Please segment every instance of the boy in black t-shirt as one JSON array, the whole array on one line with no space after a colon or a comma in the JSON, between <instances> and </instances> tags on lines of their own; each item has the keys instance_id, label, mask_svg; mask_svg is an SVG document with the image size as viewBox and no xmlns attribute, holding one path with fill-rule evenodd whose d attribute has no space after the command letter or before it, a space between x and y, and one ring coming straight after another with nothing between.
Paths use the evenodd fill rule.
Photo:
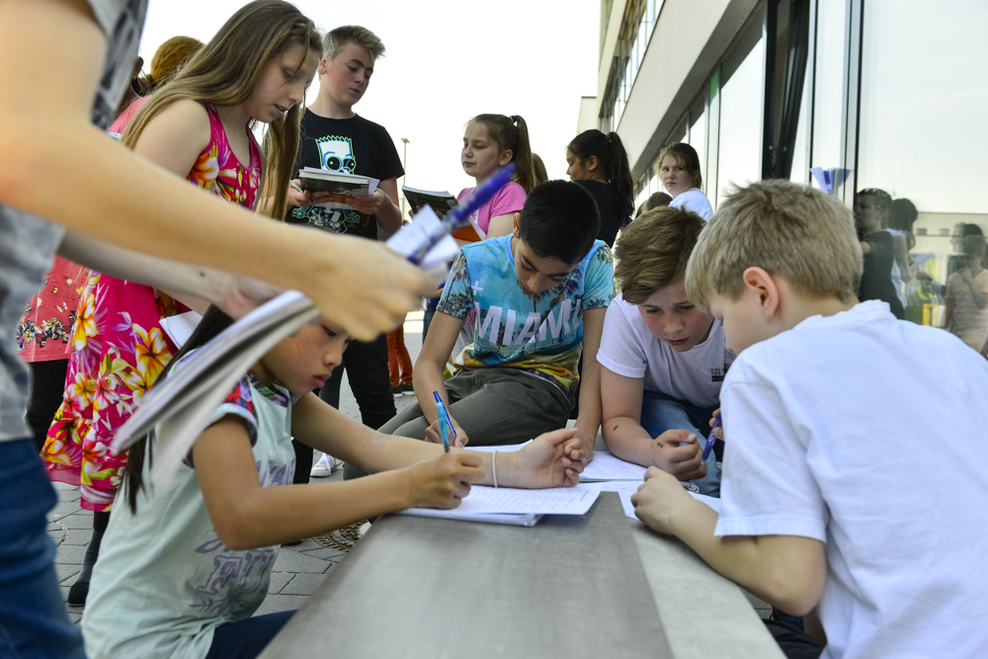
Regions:
<instances>
[{"instance_id":1,"label":"boy in black t-shirt","mask_svg":"<svg viewBox=\"0 0 988 659\"><path fill-rule=\"evenodd\" d=\"M359 26L343 26L330 31L324 39L324 54L318 68L320 86L316 100L305 110L301 125L301 140L296 173L305 166L368 176L381 180L373 195L347 198L349 208L330 208L319 205L328 200L328 193L301 193L291 187L288 192L289 208L286 220L290 223L308 224L327 230L374 239L387 238L401 227L401 213L398 203L397 178L404 174L396 148L385 128L354 113L353 108L367 89L375 61L386 51L379 38L367 29ZM375 429L394 416L396 411L390 385L386 336L382 335L370 343L353 342L344 354L343 365L337 368L319 393L321 398L338 408L342 371L346 369L351 388L359 405L363 423ZM307 449L299 451L296 473L297 482L307 480L312 452ZM313 470L314 475L326 475L327 469Z\"/></svg>"}]
</instances>

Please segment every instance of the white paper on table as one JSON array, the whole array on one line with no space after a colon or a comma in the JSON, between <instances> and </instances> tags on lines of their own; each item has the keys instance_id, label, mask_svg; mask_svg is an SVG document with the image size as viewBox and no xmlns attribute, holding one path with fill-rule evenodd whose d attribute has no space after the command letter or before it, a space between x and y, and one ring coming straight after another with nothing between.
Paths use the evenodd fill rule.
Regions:
<instances>
[{"instance_id":1,"label":"white paper on table","mask_svg":"<svg viewBox=\"0 0 988 659\"><path fill-rule=\"evenodd\" d=\"M469 494L456 510L463 514L491 513L584 515L599 497L600 489L599 484L594 484L579 484L573 487L541 489L501 488L473 485Z\"/></svg>"},{"instance_id":2,"label":"white paper on table","mask_svg":"<svg viewBox=\"0 0 988 659\"><path fill-rule=\"evenodd\" d=\"M459 509L445 510L421 508L414 508L396 512L396 514L413 516L428 517L499 524L532 527L544 516L540 514L510 514L488 513L466 513Z\"/></svg>"},{"instance_id":3,"label":"white paper on table","mask_svg":"<svg viewBox=\"0 0 988 659\"><path fill-rule=\"evenodd\" d=\"M187 312L160 319L160 325L179 350L190 337L202 319L201 315L193 310Z\"/></svg>"},{"instance_id":4,"label":"white paper on table","mask_svg":"<svg viewBox=\"0 0 988 659\"><path fill-rule=\"evenodd\" d=\"M644 475L646 471L646 467L622 460L609 452L599 450L594 452L594 459L585 466L583 471L580 475L580 482L593 481L636 481L640 484L644 479Z\"/></svg>"}]
</instances>

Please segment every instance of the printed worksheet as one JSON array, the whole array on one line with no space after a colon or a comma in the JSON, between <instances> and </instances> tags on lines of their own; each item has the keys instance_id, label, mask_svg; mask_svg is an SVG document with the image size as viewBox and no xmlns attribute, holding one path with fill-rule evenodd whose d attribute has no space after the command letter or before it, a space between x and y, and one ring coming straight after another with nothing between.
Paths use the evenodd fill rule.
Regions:
<instances>
[{"instance_id":1,"label":"printed worksheet","mask_svg":"<svg viewBox=\"0 0 988 659\"><path fill-rule=\"evenodd\" d=\"M625 461L606 451L599 450L594 452L594 458L584 469L580 476L580 481L636 481L640 484L644 479L646 467Z\"/></svg>"}]
</instances>

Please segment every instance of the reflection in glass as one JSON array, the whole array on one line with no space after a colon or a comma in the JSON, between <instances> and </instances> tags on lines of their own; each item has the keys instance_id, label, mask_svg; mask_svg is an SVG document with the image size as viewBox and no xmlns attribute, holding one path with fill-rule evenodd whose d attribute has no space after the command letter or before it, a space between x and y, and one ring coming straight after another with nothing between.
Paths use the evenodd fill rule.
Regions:
<instances>
[{"instance_id":1,"label":"reflection in glass","mask_svg":"<svg viewBox=\"0 0 988 659\"><path fill-rule=\"evenodd\" d=\"M734 72L722 85L721 92L720 125L718 163L717 204L722 201L733 185L741 186L760 179L762 106L764 70L764 43L760 36L758 41Z\"/></svg>"},{"instance_id":2,"label":"reflection in glass","mask_svg":"<svg viewBox=\"0 0 988 659\"><path fill-rule=\"evenodd\" d=\"M818 0L816 36L816 64L814 98L814 114L811 167L836 168L841 167L842 104L844 97L845 46L846 28L846 0ZM820 187L814 178L813 185ZM796 171L794 166L794 181Z\"/></svg>"}]
</instances>

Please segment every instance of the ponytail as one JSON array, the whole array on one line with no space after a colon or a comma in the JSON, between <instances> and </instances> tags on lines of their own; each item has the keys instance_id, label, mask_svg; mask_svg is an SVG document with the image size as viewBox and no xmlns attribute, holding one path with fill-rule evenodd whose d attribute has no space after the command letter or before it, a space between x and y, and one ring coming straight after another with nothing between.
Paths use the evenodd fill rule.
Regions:
<instances>
[{"instance_id":1,"label":"ponytail","mask_svg":"<svg viewBox=\"0 0 988 659\"><path fill-rule=\"evenodd\" d=\"M527 196L537 183L527 125L524 119L519 115L508 116L497 114L482 114L475 117L470 121L481 123L485 126L491 139L497 142L501 153L508 150L512 150L512 158L510 162L514 163L516 168L514 179L525 191Z\"/></svg>"},{"instance_id":2,"label":"ponytail","mask_svg":"<svg viewBox=\"0 0 988 659\"><path fill-rule=\"evenodd\" d=\"M163 382L172 367L179 359L193 350L203 346L233 324L234 320L217 307L211 305L205 314L194 332L157 378L156 383ZM135 444L128 450L128 458L123 479L126 486L127 505L133 514L137 514L137 499L139 492L145 489L143 475L145 460L150 465L153 461L152 440L153 430Z\"/></svg>"},{"instance_id":3,"label":"ponytail","mask_svg":"<svg viewBox=\"0 0 988 659\"><path fill-rule=\"evenodd\" d=\"M607 134L595 129L590 129L582 133L572 140L567 149L583 162L592 156L596 157L613 190L618 208L623 217L630 218L634 210L633 183L626 151L618 134L614 132Z\"/></svg>"}]
</instances>

